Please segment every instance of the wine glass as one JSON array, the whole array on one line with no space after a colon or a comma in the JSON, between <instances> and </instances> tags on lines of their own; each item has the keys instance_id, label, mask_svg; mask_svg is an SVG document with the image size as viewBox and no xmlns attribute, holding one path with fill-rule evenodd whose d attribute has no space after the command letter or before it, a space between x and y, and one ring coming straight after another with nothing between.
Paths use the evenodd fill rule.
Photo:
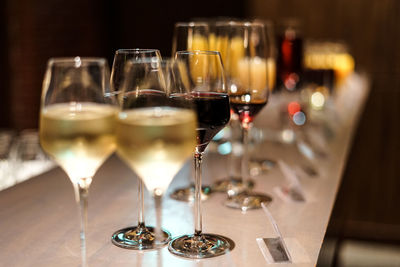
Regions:
<instances>
[{"instance_id":1,"label":"wine glass","mask_svg":"<svg viewBox=\"0 0 400 267\"><path fill-rule=\"evenodd\" d=\"M173 239L170 243L169 248L170 252L176 255L188 258L206 258L213 257L224 254L229 250L231 246L228 238L213 234L207 234L202 232L201 191L201 166L203 154L207 146L213 137L229 122L230 116L229 97L226 89L224 72L219 52L213 51L180 51L176 53L176 59L181 61L182 65L179 68L181 77L180 82L176 87L188 88L190 92L186 97L194 103L196 109L198 122L197 131L197 143L194 154L195 180L195 200L194 204L195 214L195 233L191 235L184 235ZM173 99L179 99L183 95L175 95Z\"/></svg>"},{"instance_id":2,"label":"wine glass","mask_svg":"<svg viewBox=\"0 0 400 267\"><path fill-rule=\"evenodd\" d=\"M166 244L166 237L161 228L161 198L175 175L192 153L196 138L196 114L191 108L176 105L169 98L169 93L165 86L165 82L158 58L145 58L128 62L125 73L125 79L121 94L119 96L121 105L117 120L116 134L117 154L143 181L146 187L155 199L156 213L156 228L151 242L154 249Z\"/></svg>"},{"instance_id":3,"label":"wine glass","mask_svg":"<svg viewBox=\"0 0 400 267\"><path fill-rule=\"evenodd\" d=\"M233 148L236 141L239 140L237 133L240 133L238 117L231 108L231 119L227 128L227 138L232 147L227 159L227 164L228 176L218 180L212 184L212 190L218 192L228 192L228 194L235 194L242 191L246 187L241 183L243 182L235 167L236 156ZM230 46L230 37L232 29L231 28L235 21L231 20L221 20L223 21L218 21L214 24L213 31L215 38L212 49L220 52L225 71L228 74L230 73L230 61L227 56L233 57L229 50ZM227 84L230 85L229 74L227 76Z\"/></svg>"},{"instance_id":4,"label":"wine glass","mask_svg":"<svg viewBox=\"0 0 400 267\"><path fill-rule=\"evenodd\" d=\"M105 59L97 58L76 58L55 58L49 60L43 83L40 114L40 142L43 150L53 158L68 175L74 187L75 195L80 211L81 230L80 231L82 266L87 266L86 247L85 235L87 226L88 191L94 175L100 166L115 149L115 115L118 107L112 102L112 98L106 98L105 94L109 91L109 70Z\"/></svg>"},{"instance_id":5,"label":"wine glass","mask_svg":"<svg viewBox=\"0 0 400 267\"><path fill-rule=\"evenodd\" d=\"M174 26L173 38L172 43L172 58L177 51L182 51L205 50L209 50L209 25L205 22L177 22Z\"/></svg>"},{"instance_id":6,"label":"wine glass","mask_svg":"<svg viewBox=\"0 0 400 267\"><path fill-rule=\"evenodd\" d=\"M137 226L132 226L121 229L113 233L111 240L113 244L122 248L142 250L154 248L154 232L155 228L150 226L145 226L144 209L144 194L143 187L144 189L143 179L138 179L138 221ZM155 49L118 49L115 53L111 74L111 82L112 94L121 95L124 81L128 78L129 72L126 72L126 66L129 61L136 60L134 61L143 60L144 65L149 64L144 60L152 61L158 64L161 62L161 56L159 50ZM164 244L168 243L171 237L169 231L164 231ZM119 97L119 101L123 100L123 98ZM138 62L135 66L140 66ZM148 78L142 76L141 79ZM147 105L143 101L142 105ZM163 91L157 91L163 94ZM120 102L120 106L124 103Z\"/></svg>"},{"instance_id":7,"label":"wine glass","mask_svg":"<svg viewBox=\"0 0 400 267\"><path fill-rule=\"evenodd\" d=\"M214 31L216 36L214 44L216 50L220 52L227 75L227 83L235 88L236 84L235 78L238 58L243 57L243 46L244 48L243 38L236 33L236 27L244 23L243 21L234 20L228 20L226 21L219 21L215 24ZM241 171L235 165L241 150L236 152L233 148L228 157L228 176L213 183L212 187L213 191L222 192L227 192L229 196L243 192L245 190L250 189L254 186L254 182L249 179L246 180L242 179ZM235 147L235 144L240 142L241 136L240 122L237 114L231 108L231 120L229 126L227 137L229 142ZM273 67L273 49L271 35L269 31L266 35L268 41L265 45L267 50L267 60L266 62L269 76L270 74L270 67ZM270 160L262 160L262 162L274 162ZM251 160L252 165L255 165L253 160ZM259 160L258 159L255 163L258 164ZM271 81L268 76L268 82Z\"/></svg>"},{"instance_id":8,"label":"wine glass","mask_svg":"<svg viewBox=\"0 0 400 267\"><path fill-rule=\"evenodd\" d=\"M110 80L111 90L114 95L118 95L121 92L123 83L125 78L125 66L129 60L136 60L142 58L150 58L155 57L161 60L161 55L159 49L145 49L135 48L133 49L119 49L115 51L113 63L111 71L111 76Z\"/></svg>"},{"instance_id":9,"label":"wine glass","mask_svg":"<svg viewBox=\"0 0 400 267\"><path fill-rule=\"evenodd\" d=\"M277 77L276 73L277 51L275 33L275 26L273 22L269 20L255 20L255 22L264 23L266 42L266 54L267 76L267 81L270 93L274 93L277 91L276 84ZM267 172L276 166L276 160L273 159L267 156L268 157L264 157L250 158L249 160L252 168L255 168L257 173L265 171ZM262 132L262 130L255 127L253 127L252 130L255 134Z\"/></svg>"},{"instance_id":10,"label":"wine glass","mask_svg":"<svg viewBox=\"0 0 400 267\"><path fill-rule=\"evenodd\" d=\"M231 107L238 116L242 130L243 153L241 166L242 184L245 188L240 193L230 195L225 204L229 207L236 208L244 210L261 208L261 202L271 202L271 197L265 194L250 192L248 185L252 185L249 178L248 137L251 128L255 117L267 103L269 94L268 81L267 60L266 62L267 48L264 28L264 24L259 22L232 22L230 27L229 42L227 61L229 66L227 75L230 84L228 85Z\"/></svg>"},{"instance_id":11,"label":"wine glass","mask_svg":"<svg viewBox=\"0 0 400 267\"><path fill-rule=\"evenodd\" d=\"M176 51L209 50L210 46L210 34L209 23L201 21L194 22L179 22L175 23L172 44L172 55L174 58ZM193 184L187 187L179 188L171 193L170 197L176 200L181 201L189 202L194 200L194 186ZM211 188L208 186L202 186L201 199L204 200L208 198L211 193Z\"/></svg>"}]
</instances>

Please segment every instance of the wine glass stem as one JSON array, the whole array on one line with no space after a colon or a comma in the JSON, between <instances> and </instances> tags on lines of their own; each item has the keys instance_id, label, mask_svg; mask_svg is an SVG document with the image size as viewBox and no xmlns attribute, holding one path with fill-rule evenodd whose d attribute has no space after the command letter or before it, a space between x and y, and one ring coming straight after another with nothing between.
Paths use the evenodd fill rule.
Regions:
<instances>
[{"instance_id":1,"label":"wine glass stem","mask_svg":"<svg viewBox=\"0 0 400 267\"><path fill-rule=\"evenodd\" d=\"M156 221L155 236L156 240L161 241L163 240L162 225L162 190L156 189L155 189L153 193L153 195L155 203L156 217Z\"/></svg>"},{"instance_id":2,"label":"wine glass stem","mask_svg":"<svg viewBox=\"0 0 400 267\"><path fill-rule=\"evenodd\" d=\"M241 163L241 174L243 183L247 183L248 179L248 175L249 169L248 165L249 161L248 148L248 138L250 126L246 126L242 127L242 135L243 151Z\"/></svg>"},{"instance_id":3,"label":"wine glass stem","mask_svg":"<svg viewBox=\"0 0 400 267\"><path fill-rule=\"evenodd\" d=\"M80 231L80 237L81 255L81 259L82 267L86 267L87 265L86 244L86 238L87 222L87 218L88 196L88 192L89 186L78 183L75 187L77 197L78 197L77 201L79 205L80 223L81 228Z\"/></svg>"},{"instance_id":4,"label":"wine glass stem","mask_svg":"<svg viewBox=\"0 0 400 267\"><path fill-rule=\"evenodd\" d=\"M195 215L195 235L199 236L202 232L202 221L201 200L201 196L202 174L201 169L202 157L202 153L200 153L196 152L194 156L195 174L195 197L194 201Z\"/></svg>"},{"instance_id":5,"label":"wine glass stem","mask_svg":"<svg viewBox=\"0 0 400 267\"><path fill-rule=\"evenodd\" d=\"M143 189L144 185L142 179L138 179L138 205L138 227L145 227L144 216L144 193Z\"/></svg>"}]
</instances>

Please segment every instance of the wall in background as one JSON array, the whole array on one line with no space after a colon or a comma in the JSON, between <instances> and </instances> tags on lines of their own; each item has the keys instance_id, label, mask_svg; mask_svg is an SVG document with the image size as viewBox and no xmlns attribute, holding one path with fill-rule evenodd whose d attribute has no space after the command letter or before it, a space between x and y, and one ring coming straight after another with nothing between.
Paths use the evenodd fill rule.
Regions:
<instances>
[{"instance_id":1,"label":"wall in background","mask_svg":"<svg viewBox=\"0 0 400 267\"><path fill-rule=\"evenodd\" d=\"M163 56L170 57L173 27L174 23L178 21L187 21L191 18L202 17L229 16L244 17L244 1L232 1L224 0L218 1L204 0L196 6L186 1L180 0L163 1L153 0L139 1L117 0L89 0L85 1L73 0L46 0L40 1L18 0L5 0L0 2L0 77L1 81L0 113L0 127L20 129L37 128L39 111L41 87L47 60L51 57L66 57L77 56L106 57L111 65L115 50L121 48L159 48Z\"/></svg>"}]
</instances>

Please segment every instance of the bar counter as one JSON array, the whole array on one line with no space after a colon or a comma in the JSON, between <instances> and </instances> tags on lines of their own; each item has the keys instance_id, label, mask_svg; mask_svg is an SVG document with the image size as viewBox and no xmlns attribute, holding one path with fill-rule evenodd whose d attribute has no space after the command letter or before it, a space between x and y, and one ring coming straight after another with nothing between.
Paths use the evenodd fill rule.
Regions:
<instances>
[{"instance_id":1,"label":"bar counter","mask_svg":"<svg viewBox=\"0 0 400 267\"><path fill-rule=\"evenodd\" d=\"M300 153L298 147L293 144L283 144L269 139L270 130L277 129L279 113L278 96L273 94L268 105L256 119L255 125L265 140L256 144L252 152L252 158L269 158L282 161L293 169L300 170L301 166L310 165L319 173L315 176L297 173L306 201L289 201L278 193L279 188L289 183L278 166L253 177L256 184L254 191L267 193L273 197L273 201L267 207L276 222L292 257L292 263L282 264L269 264L273 266L315 266L345 166L354 133L368 95L368 83L364 77L354 74L338 92L331 106L334 112L321 120L326 122L326 126L317 125L313 134L326 135L325 156L315 157L311 160ZM160 250L144 251L126 250L113 245L109 239L114 231L137 223L137 178L117 156L112 155L98 171L90 188L89 199L87 242L89 266L155 266L160 267L219 266L249 266L256 267L268 264L256 240L258 238L275 238L276 233L267 214L263 209L244 211L227 208L223 205L226 195L221 193L212 194L208 200L203 201L203 232L220 234L234 240L235 248L225 255L209 259L195 260L184 259L170 254L166 246ZM56 168L0 192L0 261L2 266L79 266L80 258L79 235L79 222L72 184L60 168ZM186 186L192 182L191 171L191 161L188 161L172 182L163 200L163 228L168 229L173 237L194 232L193 214L192 205L171 199L169 195L174 189ZM227 175L226 157L220 155L211 148L204 158L203 175L203 184L209 184ZM152 199L146 191L145 200L145 210L146 224L154 225L155 212Z\"/></svg>"}]
</instances>

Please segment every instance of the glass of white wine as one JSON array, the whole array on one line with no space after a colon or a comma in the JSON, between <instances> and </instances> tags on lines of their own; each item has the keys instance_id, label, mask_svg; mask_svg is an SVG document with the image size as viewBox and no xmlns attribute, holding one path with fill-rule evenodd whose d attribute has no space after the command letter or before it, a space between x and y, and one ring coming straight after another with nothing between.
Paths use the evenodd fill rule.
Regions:
<instances>
[{"instance_id":1,"label":"glass of white wine","mask_svg":"<svg viewBox=\"0 0 400 267\"><path fill-rule=\"evenodd\" d=\"M108 98L104 96L109 90L109 69L105 59L76 57L74 58L57 58L49 60L43 83L40 114L40 142L43 150L53 158L68 175L74 187L76 200L80 209L81 229L80 233L82 266L87 266L85 231L87 227L88 190L93 177L98 169L102 164L115 149L115 117L117 108L112 98Z\"/></svg>"},{"instance_id":2,"label":"glass of white wine","mask_svg":"<svg viewBox=\"0 0 400 267\"><path fill-rule=\"evenodd\" d=\"M158 248L167 245L165 233L162 229L161 214L161 199L173 178L193 152L193 147L196 143L196 128L197 122L195 112L189 107L170 100L168 90L161 67L161 61L154 58L144 58L131 61L127 63L122 91L119 95L120 109L117 117L116 138L118 156L139 176L150 193L154 196L156 211L156 227L148 244L153 248ZM119 235L125 234L121 231Z\"/></svg>"},{"instance_id":3,"label":"glass of white wine","mask_svg":"<svg viewBox=\"0 0 400 267\"><path fill-rule=\"evenodd\" d=\"M119 230L112 234L111 240L114 245L124 248L129 249L144 250L153 248L154 234L154 227L145 224L144 207L144 185L142 179L139 179L138 184L138 221L136 226L130 226ZM129 72L126 72L127 63L133 60L148 60L154 62L161 62L161 55L158 49L141 49L137 48L135 49L118 49L115 53L112 67L110 84L111 82L111 95L117 95L122 93L123 84ZM170 233L164 230L164 242L165 244L169 242L171 238ZM164 92L159 90L157 92L153 90L153 94L159 93L164 95ZM146 104L144 101L143 103L144 107ZM137 106L141 103L137 102ZM158 88L159 84L155 87ZM145 99L143 96L142 101Z\"/></svg>"}]
</instances>

